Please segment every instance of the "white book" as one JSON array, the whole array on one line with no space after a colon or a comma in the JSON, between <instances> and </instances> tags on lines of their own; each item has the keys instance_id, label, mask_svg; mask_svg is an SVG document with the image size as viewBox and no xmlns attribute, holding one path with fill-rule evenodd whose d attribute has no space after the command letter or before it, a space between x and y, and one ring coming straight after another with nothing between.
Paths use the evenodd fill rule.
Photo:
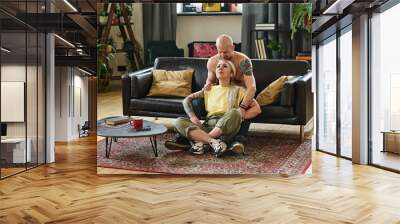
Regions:
<instances>
[{"instance_id":1,"label":"white book","mask_svg":"<svg viewBox=\"0 0 400 224\"><path fill-rule=\"evenodd\" d=\"M261 55L262 53L262 59L267 59L266 51L264 41L264 39L260 39L261 43L261 51L262 49Z\"/></svg>"},{"instance_id":2,"label":"white book","mask_svg":"<svg viewBox=\"0 0 400 224\"><path fill-rule=\"evenodd\" d=\"M256 27L275 27L275 24L256 24Z\"/></svg>"},{"instance_id":3,"label":"white book","mask_svg":"<svg viewBox=\"0 0 400 224\"><path fill-rule=\"evenodd\" d=\"M269 27L256 27L255 30L275 30L275 28Z\"/></svg>"},{"instance_id":4,"label":"white book","mask_svg":"<svg viewBox=\"0 0 400 224\"><path fill-rule=\"evenodd\" d=\"M258 39L255 39L255 45L257 57L259 60L261 58L260 49Z\"/></svg>"}]
</instances>

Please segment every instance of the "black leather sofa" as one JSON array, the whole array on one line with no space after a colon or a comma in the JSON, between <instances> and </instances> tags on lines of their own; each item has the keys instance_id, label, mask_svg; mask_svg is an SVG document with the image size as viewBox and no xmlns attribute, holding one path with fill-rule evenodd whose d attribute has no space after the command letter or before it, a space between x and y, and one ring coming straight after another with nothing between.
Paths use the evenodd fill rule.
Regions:
<instances>
[{"instance_id":1,"label":"black leather sofa","mask_svg":"<svg viewBox=\"0 0 400 224\"><path fill-rule=\"evenodd\" d=\"M313 116L313 95L311 89L311 81L312 75L308 68L308 62L292 60L258 60L256 59L252 61L257 90L256 95L272 82L283 75L292 76L297 76L286 83L281 93L279 102L266 106L262 106L262 113L251 121L254 123L266 123L277 124L300 125L300 137L302 141L304 137L304 127L310 120ZM176 58L167 57L163 58L157 58L153 67L134 72L123 76L122 81L123 115L163 117L176 118L182 116L186 116L182 104L183 98L173 98L151 97L147 96L152 83L152 69L178 70L182 70L190 68L194 69L194 73L192 87L193 92L200 90L205 84L207 76L207 59L199 58Z\"/></svg>"}]
</instances>

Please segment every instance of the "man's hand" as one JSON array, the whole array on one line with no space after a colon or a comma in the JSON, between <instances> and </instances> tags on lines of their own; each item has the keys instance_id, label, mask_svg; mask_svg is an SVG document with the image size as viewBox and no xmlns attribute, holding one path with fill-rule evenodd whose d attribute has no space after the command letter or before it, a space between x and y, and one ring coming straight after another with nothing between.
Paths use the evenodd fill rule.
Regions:
<instances>
[{"instance_id":1,"label":"man's hand","mask_svg":"<svg viewBox=\"0 0 400 224\"><path fill-rule=\"evenodd\" d=\"M242 122L245 118L246 111L242 108L239 108L239 111L241 116L241 120Z\"/></svg>"},{"instance_id":2,"label":"man's hand","mask_svg":"<svg viewBox=\"0 0 400 224\"><path fill-rule=\"evenodd\" d=\"M204 85L203 90L209 91L210 89L211 91L212 83L208 83L208 82Z\"/></svg>"},{"instance_id":3,"label":"man's hand","mask_svg":"<svg viewBox=\"0 0 400 224\"><path fill-rule=\"evenodd\" d=\"M202 127L202 123L201 122L197 117L198 116L191 116L190 119L191 122L200 127Z\"/></svg>"}]
</instances>

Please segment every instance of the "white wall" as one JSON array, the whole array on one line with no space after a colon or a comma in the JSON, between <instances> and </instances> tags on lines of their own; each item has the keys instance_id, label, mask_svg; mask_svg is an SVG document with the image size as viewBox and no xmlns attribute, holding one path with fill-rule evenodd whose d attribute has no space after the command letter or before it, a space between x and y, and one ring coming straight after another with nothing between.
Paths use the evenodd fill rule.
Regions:
<instances>
[{"instance_id":1,"label":"white wall","mask_svg":"<svg viewBox=\"0 0 400 224\"><path fill-rule=\"evenodd\" d=\"M56 67L56 76L55 109L56 128L55 139L57 141L67 141L79 138L78 137L78 124L83 125L88 119L88 78L81 72L75 68L69 67ZM80 113L80 105L81 107L82 113Z\"/></svg>"},{"instance_id":2,"label":"white wall","mask_svg":"<svg viewBox=\"0 0 400 224\"><path fill-rule=\"evenodd\" d=\"M236 16L178 16L177 21L177 29L176 40L178 48L183 48L185 52L185 56L188 56L188 43L195 41L215 41L217 37L221 34L226 34L230 35L235 43L241 42L241 20L242 16Z\"/></svg>"},{"instance_id":3,"label":"white wall","mask_svg":"<svg viewBox=\"0 0 400 224\"><path fill-rule=\"evenodd\" d=\"M26 109L26 121L22 122L7 122L7 138L22 138L26 135L31 141L30 147L32 151L32 161L36 161L37 152L39 155L39 163L44 163L44 132L45 134L44 127L45 123L44 116L44 88L43 90L44 82L44 75L42 72L42 67L20 64L3 64L1 67L1 81L22 82L26 83L26 107L22 105L22 114ZM11 108L0 108L4 112L12 113ZM24 95L24 90L20 93ZM2 97L8 97L3 95L2 95Z\"/></svg>"},{"instance_id":4,"label":"white wall","mask_svg":"<svg viewBox=\"0 0 400 224\"><path fill-rule=\"evenodd\" d=\"M185 56L188 56L188 51L187 44L194 41L215 41L219 34L227 34L231 36L236 43L241 42L241 20L242 16L238 15L233 16L177 16L177 28L176 41L179 48L183 48L185 52ZM133 3L133 14L132 21L134 24L133 29L135 37L143 48L143 16L142 3ZM119 65L127 62L124 54L117 54L116 59ZM118 26L114 26L111 32L113 37L116 37L119 32ZM114 38L114 40L121 39L119 38Z\"/></svg>"}]
</instances>

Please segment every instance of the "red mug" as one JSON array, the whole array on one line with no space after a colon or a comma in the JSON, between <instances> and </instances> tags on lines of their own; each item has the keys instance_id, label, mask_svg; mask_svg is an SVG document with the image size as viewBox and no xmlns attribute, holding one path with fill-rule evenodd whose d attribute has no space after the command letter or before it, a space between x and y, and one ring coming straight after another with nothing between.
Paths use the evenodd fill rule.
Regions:
<instances>
[{"instance_id":1,"label":"red mug","mask_svg":"<svg viewBox=\"0 0 400 224\"><path fill-rule=\"evenodd\" d=\"M138 118L134 118L134 119L130 121L131 126L135 129L142 129L143 127L143 119Z\"/></svg>"}]
</instances>

